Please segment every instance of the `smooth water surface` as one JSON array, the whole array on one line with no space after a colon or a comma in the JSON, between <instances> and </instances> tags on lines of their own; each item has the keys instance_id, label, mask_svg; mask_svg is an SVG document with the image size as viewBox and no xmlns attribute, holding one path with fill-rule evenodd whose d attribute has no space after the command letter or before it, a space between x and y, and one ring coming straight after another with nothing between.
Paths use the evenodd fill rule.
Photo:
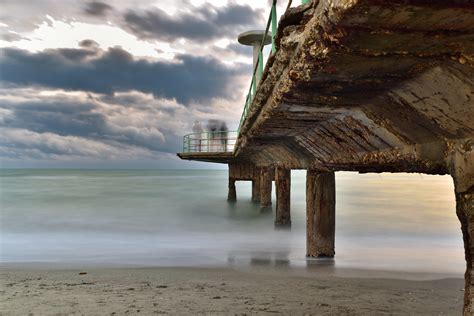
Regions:
<instances>
[{"instance_id":1,"label":"smooth water surface","mask_svg":"<svg viewBox=\"0 0 474 316\"><path fill-rule=\"evenodd\" d=\"M0 170L1 262L103 263L175 266L223 265L262 262L282 263L296 266L305 264L305 171L292 171L292 231L274 230L274 214L261 214L258 206L250 202L250 182L238 182L237 187L238 203L227 204L227 171L147 170L113 171L106 170ZM462 274L465 266L460 225L456 217L453 187L451 177L410 174L375 174L337 173L336 238L336 253L335 266L368 269Z\"/></svg>"}]
</instances>

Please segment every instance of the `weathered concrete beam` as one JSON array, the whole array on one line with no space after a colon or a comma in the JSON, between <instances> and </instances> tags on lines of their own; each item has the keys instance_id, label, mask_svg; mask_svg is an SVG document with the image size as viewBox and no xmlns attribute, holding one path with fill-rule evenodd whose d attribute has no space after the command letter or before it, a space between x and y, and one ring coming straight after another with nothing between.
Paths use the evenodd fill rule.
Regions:
<instances>
[{"instance_id":1,"label":"weathered concrete beam","mask_svg":"<svg viewBox=\"0 0 474 316\"><path fill-rule=\"evenodd\" d=\"M195 152L197 153L191 152L193 153L177 153L177 156L182 159L185 160L200 161L205 162L218 163L229 164L227 163L238 161L235 157L233 152L214 153L200 152Z\"/></svg>"},{"instance_id":2,"label":"weathered concrete beam","mask_svg":"<svg viewBox=\"0 0 474 316\"><path fill-rule=\"evenodd\" d=\"M253 163L250 163L246 161L239 161L237 160L229 164L229 176L237 180L252 180L258 175L258 171Z\"/></svg>"},{"instance_id":3,"label":"weathered concrete beam","mask_svg":"<svg viewBox=\"0 0 474 316\"><path fill-rule=\"evenodd\" d=\"M306 189L307 211L307 257L334 257L335 253L335 176L333 172L322 172L312 169L307 169Z\"/></svg>"},{"instance_id":4,"label":"weathered concrete beam","mask_svg":"<svg viewBox=\"0 0 474 316\"><path fill-rule=\"evenodd\" d=\"M277 167L275 171L276 200L276 208L275 227L287 227L291 226L290 200L291 184L291 169L286 168L282 167Z\"/></svg>"},{"instance_id":5,"label":"weathered concrete beam","mask_svg":"<svg viewBox=\"0 0 474 316\"><path fill-rule=\"evenodd\" d=\"M272 182L274 178L274 169L270 167L263 167L260 171L260 201L261 211L267 211L271 210L272 206L271 194L272 192Z\"/></svg>"}]
</instances>

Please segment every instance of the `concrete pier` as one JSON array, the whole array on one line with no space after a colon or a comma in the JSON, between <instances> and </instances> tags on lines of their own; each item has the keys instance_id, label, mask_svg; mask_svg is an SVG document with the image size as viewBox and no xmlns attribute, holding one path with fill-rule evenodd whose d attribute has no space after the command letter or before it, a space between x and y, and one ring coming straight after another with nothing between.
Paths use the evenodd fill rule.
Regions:
<instances>
[{"instance_id":1,"label":"concrete pier","mask_svg":"<svg viewBox=\"0 0 474 316\"><path fill-rule=\"evenodd\" d=\"M228 194L227 201L230 202L236 202L237 200L236 188L235 184L236 180L232 178L229 178L228 183Z\"/></svg>"},{"instance_id":2,"label":"concrete pier","mask_svg":"<svg viewBox=\"0 0 474 316\"><path fill-rule=\"evenodd\" d=\"M251 198L252 202L259 203L260 201L260 179L260 175L259 175L255 177L254 178L252 181L252 196Z\"/></svg>"},{"instance_id":3,"label":"concrete pier","mask_svg":"<svg viewBox=\"0 0 474 316\"><path fill-rule=\"evenodd\" d=\"M260 208L262 212L271 211L272 207L272 199L271 201L272 193L272 182L274 178L274 169L270 167L262 167L260 171Z\"/></svg>"},{"instance_id":4,"label":"concrete pier","mask_svg":"<svg viewBox=\"0 0 474 316\"><path fill-rule=\"evenodd\" d=\"M273 174L268 170L269 166L284 166L289 169L307 170L307 256L334 256L335 212L335 190L334 171L376 172L411 172L452 176L455 183L456 211L462 226L466 261L464 315L474 315L474 205L474 167L474 2L465 0L401 1L380 1L318 0L307 5L288 9L279 22L275 40L276 53L269 58L260 82L242 118L235 150L231 155L181 154L180 158L252 166L253 170L260 168L260 202L263 209L271 207L271 190ZM278 218L286 211L284 183L278 180L284 173L277 170L277 200Z\"/></svg>"},{"instance_id":5,"label":"concrete pier","mask_svg":"<svg viewBox=\"0 0 474 316\"><path fill-rule=\"evenodd\" d=\"M474 258L474 185L471 188L463 192L456 192L456 212L461 224L461 229L463 233L466 263L465 282L465 289L464 293L465 299L465 310L470 312L465 315L474 315L474 279L472 275L473 274Z\"/></svg>"},{"instance_id":6,"label":"concrete pier","mask_svg":"<svg viewBox=\"0 0 474 316\"><path fill-rule=\"evenodd\" d=\"M320 172L309 168L307 171L306 193L307 213L307 257L334 257L335 253L335 177L334 172Z\"/></svg>"},{"instance_id":7,"label":"concrete pier","mask_svg":"<svg viewBox=\"0 0 474 316\"><path fill-rule=\"evenodd\" d=\"M275 172L276 201L276 206L275 227L290 227L291 225L290 203L291 181L291 170L287 168L280 167L276 167Z\"/></svg>"}]
</instances>

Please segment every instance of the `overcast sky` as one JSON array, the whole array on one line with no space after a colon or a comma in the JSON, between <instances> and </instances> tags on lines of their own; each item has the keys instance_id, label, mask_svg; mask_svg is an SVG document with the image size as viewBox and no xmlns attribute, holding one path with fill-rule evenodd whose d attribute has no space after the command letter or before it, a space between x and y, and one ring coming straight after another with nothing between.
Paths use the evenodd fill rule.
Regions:
<instances>
[{"instance_id":1,"label":"overcast sky","mask_svg":"<svg viewBox=\"0 0 474 316\"><path fill-rule=\"evenodd\" d=\"M211 165L182 162L174 154L181 149L183 134L191 132L192 123L196 120L220 119L226 121L231 130L236 129L243 108L244 98L250 79L252 50L237 44L236 37L242 31L264 28L269 10L269 0L226 1L183 0L179 1L121 0L104 1L54 0L21 1L17 0L0 0L0 84L0 161L2 167L175 168L198 167L205 168ZM279 15L286 5L286 1L280 1Z\"/></svg>"}]
</instances>

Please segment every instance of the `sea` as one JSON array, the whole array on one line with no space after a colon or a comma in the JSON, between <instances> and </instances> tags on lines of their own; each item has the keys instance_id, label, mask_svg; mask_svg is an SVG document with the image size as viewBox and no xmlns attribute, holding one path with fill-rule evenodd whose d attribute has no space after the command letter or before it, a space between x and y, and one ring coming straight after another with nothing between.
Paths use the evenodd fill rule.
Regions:
<instances>
[{"instance_id":1,"label":"sea","mask_svg":"<svg viewBox=\"0 0 474 316\"><path fill-rule=\"evenodd\" d=\"M261 213L259 205L251 202L251 182L237 182L237 203L227 203L227 170L10 170L2 169L0 173L0 264L26 263L131 265L138 266L242 266L261 263L302 267L318 261L305 259L306 247L305 171L292 171L291 198L292 230L274 229L275 194L273 189L273 213ZM415 174L361 174L350 172L337 172L336 177L336 255L333 261L321 261L334 267L371 270L433 273L462 277L465 269L464 254L460 224L456 216L453 184L450 177Z\"/></svg>"}]
</instances>

